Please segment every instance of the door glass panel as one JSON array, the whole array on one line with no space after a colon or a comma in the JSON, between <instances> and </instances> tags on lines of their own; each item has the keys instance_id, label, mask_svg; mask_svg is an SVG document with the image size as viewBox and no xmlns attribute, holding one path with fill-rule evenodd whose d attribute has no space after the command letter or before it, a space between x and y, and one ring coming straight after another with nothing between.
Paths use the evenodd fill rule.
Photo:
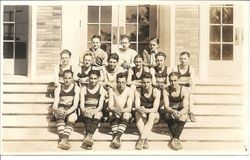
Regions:
<instances>
[{"instance_id":1,"label":"door glass panel","mask_svg":"<svg viewBox=\"0 0 250 160\"><path fill-rule=\"evenodd\" d=\"M211 26L210 29L210 41L213 42L220 42L220 26Z\"/></svg>"},{"instance_id":2,"label":"door glass panel","mask_svg":"<svg viewBox=\"0 0 250 160\"><path fill-rule=\"evenodd\" d=\"M221 15L220 17L221 13L220 8L218 7L211 7L210 10L210 23L213 24L220 24L221 20Z\"/></svg>"},{"instance_id":3,"label":"door glass panel","mask_svg":"<svg viewBox=\"0 0 250 160\"><path fill-rule=\"evenodd\" d=\"M126 27L126 34L130 37L130 41L132 42L136 42L137 40L137 25L131 24L127 24Z\"/></svg>"},{"instance_id":4,"label":"door glass panel","mask_svg":"<svg viewBox=\"0 0 250 160\"><path fill-rule=\"evenodd\" d=\"M222 51L222 60L233 60L233 45L231 44L223 44Z\"/></svg>"},{"instance_id":5,"label":"door glass panel","mask_svg":"<svg viewBox=\"0 0 250 160\"><path fill-rule=\"evenodd\" d=\"M12 6L5 6L4 9L4 21L7 22L14 22L14 16L15 12L14 14L14 8L16 7Z\"/></svg>"},{"instance_id":6,"label":"door glass panel","mask_svg":"<svg viewBox=\"0 0 250 160\"><path fill-rule=\"evenodd\" d=\"M126 23L137 23L137 7L135 6L127 6L126 9Z\"/></svg>"},{"instance_id":7,"label":"door glass panel","mask_svg":"<svg viewBox=\"0 0 250 160\"><path fill-rule=\"evenodd\" d=\"M99 6L89 6L88 9L88 23L98 23L99 21Z\"/></svg>"},{"instance_id":8,"label":"door glass panel","mask_svg":"<svg viewBox=\"0 0 250 160\"><path fill-rule=\"evenodd\" d=\"M101 33L102 41L111 41L111 24L104 24L100 25L101 27L101 32L100 30Z\"/></svg>"},{"instance_id":9,"label":"door glass panel","mask_svg":"<svg viewBox=\"0 0 250 160\"><path fill-rule=\"evenodd\" d=\"M223 35L223 42L233 42L233 26L224 26L222 27Z\"/></svg>"},{"instance_id":10,"label":"door glass panel","mask_svg":"<svg viewBox=\"0 0 250 160\"><path fill-rule=\"evenodd\" d=\"M149 24L149 6L140 6L138 7L139 11L139 24Z\"/></svg>"},{"instance_id":11,"label":"door glass panel","mask_svg":"<svg viewBox=\"0 0 250 160\"><path fill-rule=\"evenodd\" d=\"M99 28L98 24L88 24L88 41L91 41L91 37L94 35L98 35L99 33Z\"/></svg>"},{"instance_id":12,"label":"door glass panel","mask_svg":"<svg viewBox=\"0 0 250 160\"><path fill-rule=\"evenodd\" d=\"M220 60L220 44L210 44L210 60Z\"/></svg>"},{"instance_id":13,"label":"door glass panel","mask_svg":"<svg viewBox=\"0 0 250 160\"><path fill-rule=\"evenodd\" d=\"M143 45L143 43L139 43L138 46L138 53L141 54L142 53L144 49L148 48L149 44L148 43L144 43Z\"/></svg>"},{"instance_id":14,"label":"door glass panel","mask_svg":"<svg viewBox=\"0 0 250 160\"><path fill-rule=\"evenodd\" d=\"M4 42L3 50L4 56L4 58L13 58L13 45L14 47L13 42Z\"/></svg>"},{"instance_id":15,"label":"door glass panel","mask_svg":"<svg viewBox=\"0 0 250 160\"><path fill-rule=\"evenodd\" d=\"M26 57L27 46L26 42L16 42L15 49L16 53L15 51L15 59L25 59Z\"/></svg>"},{"instance_id":16,"label":"door glass panel","mask_svg":"<svg viewBox=\"0 0 250 160\"><path fill-rule=\"evenodd\" d=\"M19 23L28 23L28 6L16 6L16 13L15 17L16 21L14 22Z\"/></svg>"},{"instance_id":17,"label":"door glass panel","mask_svg":"<svg viewBox=\"0 0 250 160\"><path fill-rule=\"evenodd\" d=\"M112 13L112 7L110 6L101 6L101 23L111 23Z\"/></svg>"},{"instance_id":18,"label":"door glass panel","mask_svg":"<svg viewBox=\"0 0 250 160\"><path fill-rule=\"evenodd\" d=\"M27 24L16 24L16 31L15 29L16 37L16 41L27 41L28 39L28 31Z\"/></svg>"},{"instance_id":19,"label":"door glass panel","mask_svg":"<svg viewBox=\"0 0 250 160\"><path fill-rule=\"evenodd\" d=\"M138 34L138 38L139 42L148 42L149 40L149 25L147 24L141 24L143 25L139 25Z\"/></svg>"},{"instance_id":20,"label":"door glass panel","mask_svg":"<svg viewBox=\"0 0 250 160\"><path fill-rule=\"evenodd\" d=\"M222 22L225 24L233 24L233 8L225 7L224 6L222 12L223 10L222 14L223 12L222 17Z\"/></svg>"},{"instance_id":21,"label":"door glass panel","mask_svg":"<svg viewBox=\"0 0 250 160\"><path fill-rule=\"evenodd\" d=\"M14 24L4 24L4 40L14 40Z\"/></svg>"}]
</instances>

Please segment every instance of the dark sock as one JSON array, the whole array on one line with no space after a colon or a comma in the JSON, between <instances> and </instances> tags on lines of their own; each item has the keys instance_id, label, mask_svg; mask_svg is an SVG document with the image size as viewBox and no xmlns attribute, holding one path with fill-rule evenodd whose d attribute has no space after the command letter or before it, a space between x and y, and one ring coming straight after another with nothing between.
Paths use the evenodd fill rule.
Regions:
<instances>
[{"instance_id":1,"label":"dark sock","mask_svg":"<svg viewBox=\"0 0 250 160\"><path fill-rule=\"evenodd\" d=\"M89 133L93 135L96 130L98 127L98 125L100 121L99 119L93 119L92 122L92 124L90 128L90 132Z\"/></svg>"},{"instance_id":2,"label":"dark sock","mask_svg":"<svg viewBox=\"0 0 250 160\"><path fill-rule=\"evenodd\" d=\"M180 121L177 122L177 128L176 126L175 132L173 136L175 138L179 139L180 136L183 130L184 126L186 122Z\"/></svg>"},{"instance_id":3,"label":"dark sock","mask_svg":"<svg viewBox=\"0 0 250 160\"><path fill-rule=\"evenodd\" d=\"M175 127L176 129L175 124L175 120L171 119L168 119L167 122L167 124L171 134L172 134L173 137L175 133Z\"/></svg>"},{"instance_id":4,"label":"dark sock","mask_svg":"<svg viewBox=\"0 0 250 160\"><path fill-rule=\"evenodd\" d=\"M91 121L92 123L92 118L86 117L85 118L85 128L86 134L89 134L91 130L91 123L92 125Z\"/></svg>"}]
</instances>

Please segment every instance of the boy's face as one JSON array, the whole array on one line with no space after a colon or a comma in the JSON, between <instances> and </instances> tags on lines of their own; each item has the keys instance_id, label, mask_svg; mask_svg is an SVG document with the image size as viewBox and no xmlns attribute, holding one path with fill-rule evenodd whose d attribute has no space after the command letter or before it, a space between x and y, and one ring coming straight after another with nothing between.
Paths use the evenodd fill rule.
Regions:
<instances>
[{"instance_id":1,"label":"boy's face","mask_svg":"<svg viewBox=\"0 0 250 160\"><path fill-rule=\"evenodd\" d=\"M134 61L135 67L137 68L141 68L142 66L142 58L136 58Z\"/></svg>"},{"instance_id":2,"label":"boy's face","mask_svg":"<svg viewBox=\"0 0 250 160\"><path fill-rule=\"evenodd\" d=\"M89 77L89 79L90 85L91 85L95 86L98 82L99 81L99 77L95 74L91 74Z\"/></svg>"},{"instance_id":3,"label":"boy's face","mask_svg":"<svg viewBox=\"0 0 250 160\"><path fill-rule=\"evenodd\" d=\"M123 38L121 41L122 48L123 50L127 50L129 48L130 44L129 40L127 38Z\"/></svg>"},{"instance_id":4,"label":"boy's face","mask_svg":"<svg viewBox=\"0 0 250 160\"><path fill-rule=\"evenodd\" d=\"M100 48L100 39L96 38L93 38L92 41L92 46L95 50L96 49Z\"/></svg>"},{"instance_id":5,"label":"boy's face","mask_svg":"<svg viewBox=\"0 0 250 160\"><path fill-rule=\"evenodd\" d=\"M70 56L68 54L64 53L61 55L61 63L65 65L69 64L70 58Z\"/></svg>"},{"instance_id":6,"label":"boy's face","mask_svg":"<svg viewBox=\"0 0 250 160\"><path fill-rule=\"evenodd\" d=\"M151 50L152 51L156 51L158 49L158 45L156 41L155 40L151 40L153 41L150 41L149 46Z\"/></svg>"},{"instance_id":7,"label":"boy's face","mask_svg":"<svg viewBox=\"0 0 250 160\"><path fill-rule=\"evenodd\" d=\"M178 77L174 75L175 76L171 76L169 80L171 86L172 85L174 88L178 88L176 87L179 86L179 81Z\"/></svg>"},{"instance_id":8,"label":"boy's face","mask_svg":"<svg viewBox=\"0 0 250 160\"><path fill-rule=\"evenodd\" d=\"M150 78L143 78L142 81L142 87L147 90L148 88L149 90L152 86L152 79Z\"/></svg>"},{"instance_id":9,"label":"boy's face","mask_svg":"<svg viewBox=\"0 0 250 160\"><path fill-rule=\"evenodd\" d=\"M84 57L84 66L88 67L91 66L92 62L92 56L88 56L90 55Z\"/></svg>"},{"instance_id":10,"label":"boy's face","mask_svg":"<svg viewBox=\"0 0 250 160\"><path fill-rule=\"evenodd\" d=\"M65 73L63 78L64 82L65 85L68 86L71 84L72 84L73 80L73 77L71 73Z\"/></svg>"},{"instance_id":11,"label":"boy's face","mask_svg":"<svg viewBox=\"0 0 250 160\"><path fill-rule=\"evenodd\" d=\"M162 67L164 66L165 60L164 56L157 56L156 59L156 65L161 68Z\"/></svg>"},{"instance_id":12,"label":"boy's face","mask_svg":"<svg viewBox=\"0 0 250 160\"><path fill-rule=\"evenodd\" d=\"M115 69L117 65L117 61L116 60L111 58L111 60L110 58L108 62L109 68L109 69L114 70Z\"/></svg>"},{"instance_id":13,"label":"boy's face","mask_svg":"<svg viewBox=\"0 0 250 160\"><path fill-rule=\"evenodd\" d=\"M179 59L182 65L187 65L189 62L189 57L185 54L183 55L181 55Z\"/></svg>"},{"instance_id":14,"label":"boy's face","mask_svg":"<svg viewBox=\"0 0 250 160\"><path fill-rule=\"evenodd\" d=\"M125 77L123 78L118 78L116 82L117 84L117 88L121 90L124 90L126 86L126 78Z\"/></svg>"}]
</instances>

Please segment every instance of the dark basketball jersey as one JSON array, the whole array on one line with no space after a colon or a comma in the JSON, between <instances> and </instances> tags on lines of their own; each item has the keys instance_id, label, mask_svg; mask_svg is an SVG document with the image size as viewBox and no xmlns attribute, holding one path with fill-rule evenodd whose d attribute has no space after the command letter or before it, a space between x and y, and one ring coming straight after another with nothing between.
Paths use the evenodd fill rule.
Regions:
<instances>
[{"instance_id":1,"label":"dark basketball jersey","mask_svg":"<svg viewBox=\"0 0 250 160\"><path fill-rule=\"evenodd\" d=\"M99 86L98 90L93 94L89 92L89 90L87 87L86 90L85 100L84 104L85 102L85 107L87 108L89 107L94 108L98 107L99 100L101 95L100 92L101 86Z\"/></svg>"},{"instance_id":2,"label":"dark basketball jersey","mask_svg":"<svg viewBox=\"0 0 250 160\"><path fill-rule=\"evenodd\" d=\"M143 90L141 87L141 97L140 98L141 106L143 106L148 109L153 108L153 104L155 99L153 96L153 93L155 88L154 87L151 94L148 98L143 94Z\"/></svg>"},{"instance_id":3,"label":"dark basketball jersey","mask_svg":"<svg viewBox=\"0 0 250 160\"><path fill-rule=\"evenodd\" d=\"M61 85L61 88L59 96L60 97L59 100L59 105L65 106L66 107L70 107L72 106L75 94L75 83L74 86L72 88L69 92L65 92L62 87Z\"/></svg>"},{"instance_id":4,"label":"dark basketball jersey","mask_svg":"<svg viewBox=\"0 0 250 160\"><path fill-rule=\"evenodd\" d=\"M157 66L155 68L154 66L155 72L155 76L157 84L158 83L166 83L166 80L168 76L167 70L167 66L166 65L161 73L160 70Z\"/></svg>"}]
</instances>

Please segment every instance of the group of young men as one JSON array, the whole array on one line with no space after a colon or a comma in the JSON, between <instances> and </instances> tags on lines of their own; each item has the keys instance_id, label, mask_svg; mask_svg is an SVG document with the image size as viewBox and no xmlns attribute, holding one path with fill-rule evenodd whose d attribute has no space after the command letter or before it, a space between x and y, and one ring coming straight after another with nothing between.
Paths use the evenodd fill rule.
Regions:
<instances>
[{"instance_id":1,"label":"group of young men","mask_svg":"<svg viewBox=\"0 0 250 160\"><path fill-rule=\"evenodd\" d=\"M110 124L112 135L111 148L118 149L121 147L121 138L132 118L134 118L139 132L139 136L134 149L149 149L148 139L149 134L154 124L158 122L161 117L167 124L171 134L171 140L169 144L172 149L177 150L181 149L182 145L179 139L185 124L188 118L194 122L196 121L193 115L190 111L190 106L192 105L191 96L195 86L194 79L194 69L188 64L190 56L189 52L181 52L180 57L181 63L172 69L165 65L166 55L158 49L159 40L153 37L150 41L149 49L145 49L141 55L134 50L129 48L130 42L128 36L124 35L121 38L121 48L117 51L108 55L107 53L100 48L101 40L101 36L95 35L92 38L92 48L87 51L80 59L80 64L78 68L74 70L68 62L72 54L67 50L61 51L61 64L57 68L55 76L57 76L55 83L56 85L54 102L52 107L56 118L59 138L58 147L62 149L70 149L71 146L68 140L75 123L79 116L83 117L85 125L85 135L82 144L83 149L92 149L93 143L93 136L102 118L105 117ZM81 111L77 115L77 109Z\"/></svg>"}]
</instances>

